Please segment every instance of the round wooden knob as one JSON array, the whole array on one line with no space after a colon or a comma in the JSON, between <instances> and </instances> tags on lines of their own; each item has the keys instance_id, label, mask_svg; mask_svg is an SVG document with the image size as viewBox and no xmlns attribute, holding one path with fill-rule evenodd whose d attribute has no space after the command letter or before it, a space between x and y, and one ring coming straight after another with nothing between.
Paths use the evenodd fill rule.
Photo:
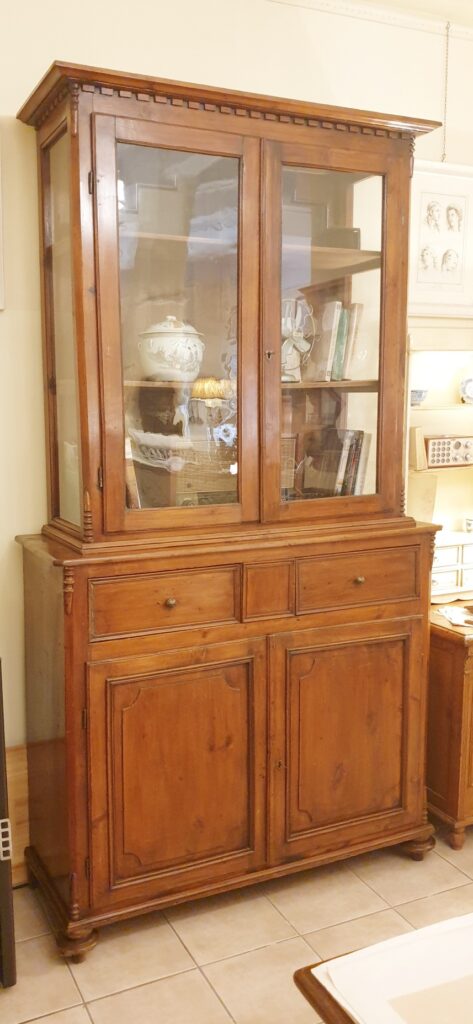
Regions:
<instances>
[{"instance_id":1,"label":"round wooden knob","mask_svg":"<svg viewBox=\"0 0 473 1024\"><path fill-rule=\"evenodd\" d=\"M165 601L164 603L166 608L173 608L177 605L177 601L176 599L172 597L168 597Z\"/></svg>"},{"instance_id":2,"label":"round wooden knob","mask_svg":"<svg viewBox=\"0 0 473 1024\"><path fill-rule=\"evenodd\" d=\"M354 578L354 583L358 585L364 584L366 582L366 578L363 576L358 576Z\"/></svg>"}]
</instances>

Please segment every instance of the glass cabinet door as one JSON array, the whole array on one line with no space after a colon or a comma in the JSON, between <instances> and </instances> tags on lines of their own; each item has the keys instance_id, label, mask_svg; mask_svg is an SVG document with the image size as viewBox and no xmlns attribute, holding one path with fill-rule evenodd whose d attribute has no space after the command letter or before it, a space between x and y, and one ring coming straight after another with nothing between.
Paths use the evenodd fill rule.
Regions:
<instances>
[{"instance_id":1,"label":"glass cabinet door","mask_svg":"<svg viewBox=\"0 0 473 1024\"><path fill-rule=\"evenodd\" d=\"M278 453L269 464L270 485L266 490L266 514L269 518L348 513L356 512L356 499L364 499L362 508L389 507L393 500L393 484L383 474L381 451L383 432L382 415L388 423L389 396L384 393L389 362L381 343L389 321L386 295L382 294L385 269L386 193L386 168L374 167L372 157L358 162L351 154L331 154L328 168L326 151L317 167L317 154L302 147L268 147L266 166L268 187L272 195L269 253L266 281L265 320L266 374L278 416L268 420L267 452ZM393 442L397 444L396 423L392 421ZM399 372L394 359L391 364L399 382Z\"/></svg>"},{"instance_id":2,"label":"glass cabinet door","mask_svg":"<svg viewBox=\"0 0 473 1024\"><path fill-rule=\"evenodd\" d=\"M130 520L147 526L158 511L160 523L227 521L257 517L256 446L250 438L258 428L256 374L250 374L249 387L242 388L242 366L257 361L254 327L257 281L245 281L252 259L256 267L255 239L247 240L247 206L242 214L247 176L245 156L251 161L253 146L231 138L149 125L130 130L130 122L120 122L112 158L101 133L97 152L100 273L114 293L114 323L105 327L113 339L113 357L104 370L105 402L115 423L106 420L106 445L120 474L117 484L106 478L109 523ZM113 253L110 243L111 215L117 235ZM121 437L117 437L117 411L115 394L120 393L119 425ZM107 176L107 189L102 201L101 167ZM252 405L252 424L244 409L249 400Z\"/></svg>"}]
</instances>

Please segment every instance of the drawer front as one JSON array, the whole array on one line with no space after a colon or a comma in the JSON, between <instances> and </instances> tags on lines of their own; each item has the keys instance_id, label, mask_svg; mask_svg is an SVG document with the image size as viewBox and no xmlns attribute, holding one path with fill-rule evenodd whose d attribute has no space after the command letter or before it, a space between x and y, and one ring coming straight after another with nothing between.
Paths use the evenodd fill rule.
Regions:
<instances>
[{"instance_id":1,"label":"drawer front","mask_svg":"<svg viewBox=\"0 0 473 1024\"><path fill-rule=\"evenodd\" d=\"M460 550L458 546L454 545L450 545L443 547L436 547L435 549L433 563L433 567L442 566L452 566L457 564L460 559Z\"/></svg>"},{"instance_id":2,"label":"drawer front","mask_svg":"<svg viewBox=\"0 0 473 1024\"><path fill-rule=\"evenodd\" d=\"M443 592L448 592L460 586L460 570L449 570L441 572L439 571L432 573L431 584L433 594Z\"/></svg>"},{"instance_id":3,"label":"drawer front","mask_svg":"<svg viewBox=\"0 0 473 1024\"><path fill-rule=\"evenodd\" d=\"M462 585L465 587L473 588L473 568L469 569L464 569L462 576Z\"/></svg>"},{"instance_id":4,"label":"drawer front","mask_svg":"<svg viewBox=\"0 0 473 1024\"><path fill-rule=\"evenodd\" d=\"M159 573L92 580L89 584L89 636L92 641L114 636L123 636L204 624L240 621L240 566L227 566L202 570L185 570L181 572Z\"/></svg>"},{"instance_id":5,"label":"drawer front","mask_svg":"<svg viewBox=\"0 0 473 1024\"><path fill-rule=\"evenodd\" d=\"M473 564L473 544L466 544L463 548L463 562L466 564Z\"/></svg>"},{"instance_id":6,"label":"drawer front","mask_svg":"<svg viewBox=\"0 0 473 1024\"><path fill-rule=\"evenodd\" d=\"M417 556L417 548L403 548L391 550L361 551L327 557L304 559L298 563L297 613L367 604L380 601L387 602L419 598Z\"/></svg>"}]
</instances>

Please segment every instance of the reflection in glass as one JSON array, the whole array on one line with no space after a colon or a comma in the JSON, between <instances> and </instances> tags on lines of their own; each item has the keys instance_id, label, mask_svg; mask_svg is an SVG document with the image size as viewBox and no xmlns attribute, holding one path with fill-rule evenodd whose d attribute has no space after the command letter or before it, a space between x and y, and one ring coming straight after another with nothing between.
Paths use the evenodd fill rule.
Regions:
<instances>
[{"instance_id":1,"label":"reflection in glass","mask_svg":"<svg viewBox=\"0 0 473 1024\"><path fill-rule=\"evenodd\" d=\"M238 428L237 383L238 365L237 322L239 160L233 158L123 144L119 144L117 190L119 227L121 318L125 408L126 506L149 508L225 504L238 502Z\"/></svg>"},{"instance_id":2,"label":"reflection in glass","mask_svg":"<svg viewBox=\"0 0 473 1024\"><path fill-rule=\"evenodd\" d=\"M381 176L285 166L282 179L281 350L281 496L283 501L375 493L378 416L383 181Z\"/></svg>"},{"instance_id":3,"label":"reflection in glass","mask_svg":"<svg viewBox=\"0 0 473 1024\"><path fill-rule=\"evenodd\" d=\"M64 520L79 525L81 520L79 442L77 380L73 310L70 208L70 179L69 138L65 133L49 148L49 216L45 232L45 241L50 250L50 305L51 324L54 343L54 373L56 397L57 467L59 496L59 507L55 512Z\"/></svg>"}]
</instances>

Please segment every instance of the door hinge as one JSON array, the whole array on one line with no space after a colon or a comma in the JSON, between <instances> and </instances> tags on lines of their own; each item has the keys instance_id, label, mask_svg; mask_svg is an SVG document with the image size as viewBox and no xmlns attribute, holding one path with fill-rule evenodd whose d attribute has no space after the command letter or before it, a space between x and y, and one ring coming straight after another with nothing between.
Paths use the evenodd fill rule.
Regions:
<instances>
[{"instance_id":1,"label":"door hinge","mask_svg":"<svg viewBox=\"0 0 473 1024\"><path fill-rule=\"evenodd\" d=\"M83 730L87 730L88 721L88 717L87 708L84 707L82 710L82 728Z\"/></svg>"},{"instance_id":2,"label":"door hinge","mask_svg":"<svg viewBox=\"0 0 473 1024\"><path fill-rule=\"evenodd\" d=\"M0 819L0 862L12 860L12 838L11 823L8 818Z\"/></svg>"},{"instance_id":3,"label":"door hinge","mask_svg":"<svg viewBox=\"0 0 473 1024\"><path fill-rule=\"evenodd\" d=\"M93 195L94 191L95 178L94 173L91 169L88 173L88 190L90 195Z\"/></svg>"},{"instance_id":4,"label":"door hinge","mask_svg":"<svg viewBox=\"0 0 473 1024\"><path fill-rule=\"evenodd\" d=\"M104 479L103 474L103 467L99 465L97 472L97 484L99 489L103 491L103 483Z\"/></svg>"},{"instance_id":5,"label":"door hinge","mask_svg":"<svg viewBox=\"0 0 473 1024\"><path fill-rule=\"evenodd\" d=\"M90 881L90 858L87 856L84 861L84 870L85 878Z\"/></svg>"}]
</instances>

